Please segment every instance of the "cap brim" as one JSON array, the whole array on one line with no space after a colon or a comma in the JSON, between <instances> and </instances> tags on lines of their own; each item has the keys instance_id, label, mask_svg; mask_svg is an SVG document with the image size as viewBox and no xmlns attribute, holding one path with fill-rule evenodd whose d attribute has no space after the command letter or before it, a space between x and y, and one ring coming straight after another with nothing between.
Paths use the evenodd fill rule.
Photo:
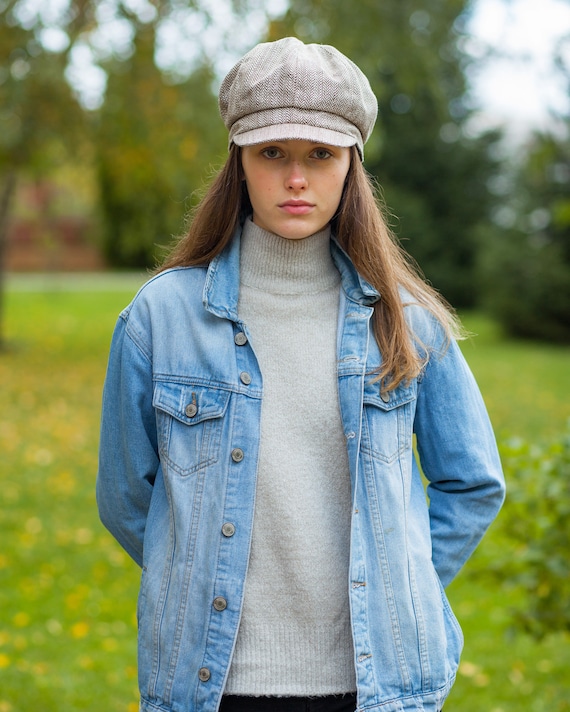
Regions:
<instances>
[{"instance_id":1,"label":"cap brim","mask_svg":"<svg viewBox=\"0 0 570 712\"><path fill-rule=\"evenodd\" d=\"M349 147L359 143L356 138L347 134L320 127L303 124L283 123L249 130L235 135L230 135L230 140L239 146L247 146L265 143L273 141L302 140L342 147Z\"/></svg>"}]
</instances>

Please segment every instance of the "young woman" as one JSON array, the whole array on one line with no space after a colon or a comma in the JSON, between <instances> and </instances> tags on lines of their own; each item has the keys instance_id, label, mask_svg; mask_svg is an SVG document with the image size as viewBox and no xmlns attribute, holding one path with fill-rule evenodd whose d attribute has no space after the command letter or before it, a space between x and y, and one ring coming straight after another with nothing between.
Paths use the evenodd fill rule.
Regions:
<instances>
[{"instance_id":1,"label":"young woman","mask_svg":"<svg viewBox=\"0 0 570 712\"><path fill-rule=\"evenodd\" d=\"M229 158L195 213L188 232L164 264L120 316L113 340L104 395L97 495L102 521L143 570L138 608L141 708L144 712L329 711L435 712L441 709L457 669L463 637L443 591L472 552L501 505L504 485L494 438L479 391L456 344L457 324L436 293L418 277L387 229L362 164L363 146L375 123L377 103L365 76L336 49L289 38L256 46L229 72L220 90L220 112L230 132ZM428 497L411 447L414 433Z\"/></svg>"}]
</instances>

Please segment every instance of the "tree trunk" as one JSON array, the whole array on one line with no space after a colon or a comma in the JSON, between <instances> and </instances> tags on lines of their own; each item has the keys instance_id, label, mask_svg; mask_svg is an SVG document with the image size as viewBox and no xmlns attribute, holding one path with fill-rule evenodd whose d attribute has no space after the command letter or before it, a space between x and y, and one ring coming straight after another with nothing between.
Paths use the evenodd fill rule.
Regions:
<instances>
[{"instance_id":1,"label":"tree trunk","mask_svg":"<svg viewBox=\"0 0 570 712\"><path fill-rule=\"evenodd\" d=\"M15 170L11 169L6 176L0 195L0 352L6 350L7 346L5 332L4 321L6 259L9 217L12 198L15 190L17 177Z\"/></svg>"}]
</instances>

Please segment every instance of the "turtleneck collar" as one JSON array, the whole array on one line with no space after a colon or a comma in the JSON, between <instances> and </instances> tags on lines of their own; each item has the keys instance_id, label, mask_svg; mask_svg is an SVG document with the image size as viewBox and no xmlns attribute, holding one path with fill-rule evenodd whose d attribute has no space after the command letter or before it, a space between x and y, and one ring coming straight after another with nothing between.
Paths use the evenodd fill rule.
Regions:
<instances>
[{"instance_id":1,"label":"turtleneck collar","mask_svg":"<svg viewBox=\"0 0 570 712\"><path fill-rule=\"evenodd\" d=\"M240 281L243 285L275 294L307 294L321 292L331 288L340 282L340 275L332 259L330 249L330 226L304 239L286 239L256 226L249 217L243 227L241 242L240 267Z\"/></svg>"}]
</instances>

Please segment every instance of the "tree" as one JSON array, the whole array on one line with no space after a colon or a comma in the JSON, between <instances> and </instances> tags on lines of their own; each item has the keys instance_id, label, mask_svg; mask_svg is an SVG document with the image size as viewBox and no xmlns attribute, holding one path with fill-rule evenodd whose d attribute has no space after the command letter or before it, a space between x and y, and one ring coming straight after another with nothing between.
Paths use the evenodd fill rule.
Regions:
<instances>
[{"instance_id":1,"label":"tree","mask_svg":"<svg viewBox=\"0 0 570 712\"><path fill-rule=\"evenodd\" d=\"M212 73L206 66L196 71L184 83L168 83L154 62L155 30L153 24L137 25L132 56L125 60L114 60L104 65L109 77L105 101L97 118L96 141L96 158L104 226L103 249L111 265L123 267L147 267L154 264L161 249L180 231L183 214L192 200L191 195L200 184L204 169L221 155L225 147L225 133L217 115L217 106L211 89Z\"/></svg>"},{"instance_id":2,"label":"tree","mask_svg":"<svg viewBox=\"0 0 570 712\"><path fill-rule=\"evenodd\" d=\"M557 342L570 343L570 166L570 146L567 140L545 135L536 135L527 149L527 158L514 177L515 185L513 196L498 215L498 219L506 224L506 229L489 231L482 239L483 248L480 257L480 271L486 287L484 305L499 321L507 333L513 336Z\"/></svg>"},{"instance_id":3,"label":"tree","mask_svg":"<svg viewBox=\"0 0 570 712\"><path fill-rule=\"evenodd\" d=\"M7 229L11 206L18 176L25 170L34 175L42 175L52 169L53 163L62 152L73 148L80 133L82 122L82 113L64 76L66 62L63 55L46 51L38 41L33 28L27 28L18 23L15 0L6 0L0 13L0 104L2 108L0 119L0 349L6 345L2 330L2 310L4 259Z\"/></svg>"},{"instance_id":4,"label":"tree","mask_svg":"<svg viewBox=\"0 0 570 712\"><path fill-rule=\"evenodd\" d=\"M39 157L52 151L54 144L73 153L72 136L87 145L98 138L106 143L97 149L97 174L100 179L101 206L107 229L105 243L108 256L120 265L147 265L153 261L153 240L165 241L180 225L175 219L186 198L200 184L195 166L202 161L200 174L221 148L222 127L213 118L216 106L211 87L214 77L210 58L240 44L241 34L235 32L235 23L247 15L260 30L260 18L265 17L261 0L226 0L213 4L199 1L182 3L178 0L72 0L61 3L37 3L18 0L0 0L0 96L3 108L0 129L0 176L5 187L0 195L0 231L6 224L16 176L41 162ZM101 76L109 75L109 97L99 115L100 97L90 102L85 100L75 61L78 55L87 56L93 70L98 68ZM180 60L176 53L157 70L158 49L168 44L163 30L178 31L174 44L183 49L192 47L192 59ZM48 50L55 32L58 51ZM219 11L223 4L223 23Z\"/></svg>"},{"instance_id":5,"label":"tree","mask_svg":"<svg viewBox=\"0 0 570 712\"><path fill-rule=\"evenodd\" d=\"M389 210L396 215L393 227L406 248L418 261L429 279L455 306L472 306L478 298L475 267L479 226L486 220L494 199L485 186L497 169L488 149L499 137L495 133L471 140L463 130L470 113L465 97L464 69L467 58L460 48L461 30L468 3L464 0L387 0L383 2L362 2L356 7L340 0L293 0L282 21L271 23L271 39L294 31L302 40L332 43L358 64L369 78L379 101L378 127L366 148L366 167L380 182Z\"/></svg>"},{"instance_id":6,"label":"tree","mask_svg":"<svg viewBox=\"0 0 570 712\"><path fill-rule=\"evenodd\" d=\"M483 237L480 263L482 276L487 285L485 302L488 310L496 316L507 333L516 336L558 342L570 343L570 108L566 114L559 115L555 132L533 134L521 155L525 158L511 169L512 192L506 197L504 207L497 215L497 222L505 228L501 232L496 229ZM564 45L570 49L570 36L559 47L558 68L570 89L570 54L564 51Z\"/></svg>"},{"instance_id":7,"label":"tree","mask_svg":"<svg viewBox=\"0 0 570 712\"><path fill-rule=\"evenodd\" d=\"M204 171L225 152L226 133L218 117L217 102L212 88L215 80L214 58L239 44L240 33L235 33L235 23L255 11L258 19L265 16L260 0L225 0L214 5L204 2L181 3L177 0L112 0L105 5L106 20L120 29L129 38L118 46L103 42L97 22L104 22L103 13L97 12L97 2L85 3L72 0L72 6L78 6L75 16L82 19L75 25L88 26L91 17L95 21L82 36L74 25L73 32L84 49L90 47L92 58L105 73L108 79L102 107L94 112L96 166L104 231L102 242L109 264L120 267L148 267L154 264L163 247L180 229L182 216L202 182ZM218 12L223 4L225 22L220 24ZM165 53L165 36L175 46Z\"/></svg>"}]
</instances>

